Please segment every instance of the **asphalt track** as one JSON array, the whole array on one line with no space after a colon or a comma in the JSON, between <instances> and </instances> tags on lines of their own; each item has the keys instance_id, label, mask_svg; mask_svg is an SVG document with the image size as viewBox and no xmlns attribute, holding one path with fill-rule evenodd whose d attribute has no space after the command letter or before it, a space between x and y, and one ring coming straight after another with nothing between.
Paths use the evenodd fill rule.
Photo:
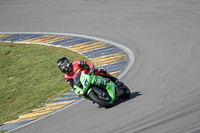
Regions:
<instances>
[{"instance_id":1,"label":"asphalt track","mask_svg":"<svg viewBox=\"0 0 200 133\"><path fill-rule=\"evenodd\" d=\"M35 0L0 0L0 32L45 32L70 33L94 36L122 44L133 52L135 56L135 61L133 66L130 70L121 80L131 89L132 93L131 98L127 101L123 101L114 107L109 109L99 108L86 100L82 100L59 112L22 128L15 130L14 132L26 133L67 132L82 133L91 132L95 133L110 132L122 133L126 132L153 133L200 133L200 71L200 44L200 0L108 0L99 1L95 0L56 0L40 0L39 2Z\"/></svg>"}]
</instances>

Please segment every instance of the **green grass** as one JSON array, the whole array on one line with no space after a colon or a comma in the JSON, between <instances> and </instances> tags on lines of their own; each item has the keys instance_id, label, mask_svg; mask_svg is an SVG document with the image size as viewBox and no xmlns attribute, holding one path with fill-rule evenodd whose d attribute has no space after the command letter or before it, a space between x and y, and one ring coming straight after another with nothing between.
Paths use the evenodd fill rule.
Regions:
<instances>
[{"instance_id":1,"label":"green grass","mask_svg":"<svg viewBox=\"0 0 200 133\"><path fill-rule=\"evenodd\" d=\"M67 56L71 61L78 60L82 60L89 61L85 57L77 53L68 50L63 48L55 48L55 47L30 44L22 44L4 43L0 43L0 125L7 121L15 119L20 115L31 112L32 109L40 108L40 107L65 93L72 89L66 82L63 77L63 73L61 73L57 67L56 63L59 58L63 56Z\"/></svg>"},{"instance_id":2,"label":"green grass","mask_svg":"<svg viewBox=\"0 0 200 133\"><path fill-rule=\"evenodd\" d=\"M4 133L8 131L9 130L1 130L0 133Z\"/></svg>"}]
</instances>

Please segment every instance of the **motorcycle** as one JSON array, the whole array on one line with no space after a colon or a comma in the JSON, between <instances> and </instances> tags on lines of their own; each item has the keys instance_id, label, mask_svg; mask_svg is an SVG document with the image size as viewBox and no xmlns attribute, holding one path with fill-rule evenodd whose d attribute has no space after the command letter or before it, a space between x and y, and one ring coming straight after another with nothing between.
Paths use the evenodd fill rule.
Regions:
<instances>
[{"instance_id":1,"label":"motorcycle","mask_svg":"<svg viewBox=\"0 0 200 133\"><path fill-rule=\"evenodd\" d=\"M76 73L73 79L74 83L74 87L76 95L87 99L93 101L93 103L95 103L99 104L100 107L110 108L110 107L114 106L114 103L121 98L123 99L127 99L129 98L131 93L128 87L123 84L116 86L110 79L97 75L93 74L91 75L85 74L84 70Z\"/></svg>"}]
</instances>

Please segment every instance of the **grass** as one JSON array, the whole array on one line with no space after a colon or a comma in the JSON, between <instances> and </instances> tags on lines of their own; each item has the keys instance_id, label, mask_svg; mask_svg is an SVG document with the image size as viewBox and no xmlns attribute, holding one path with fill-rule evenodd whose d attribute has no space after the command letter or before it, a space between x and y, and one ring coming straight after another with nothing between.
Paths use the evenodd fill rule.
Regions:
<instances>
[{"instance_id":1,"label":"grass","mask_svg":"<svg viewBox=\"0 0 200 133\"><path fill-rule=\"evenodd\" d=\"M4 133L8 131L9 130L1 130L0 133Z\"/></svg>"},{"instance_id":2,"label":"grass","mask_svg":"<svg viewBox=\"0 0 200 133\"><path fill-rule=\"evenodd\" d=\"M50 102L54 99L71 90L71 88L66 82L63 77L63 73L60 72L56 65L58 59L63 56L67 56L71 61L78 60L82 60L89 61L85 57L79 54L63 48L57 48L50 46L46 46L30 44L0 43L0 104L0 125L10 120L16 119L20 115L31 112L32 109L40 108L45 104Z\"/></svg>"}]
</instances>

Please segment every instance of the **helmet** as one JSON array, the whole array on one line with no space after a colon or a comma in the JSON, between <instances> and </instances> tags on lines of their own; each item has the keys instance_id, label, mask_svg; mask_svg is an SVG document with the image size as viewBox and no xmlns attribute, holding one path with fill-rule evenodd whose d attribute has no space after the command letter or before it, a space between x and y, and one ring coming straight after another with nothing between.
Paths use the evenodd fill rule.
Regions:
<instances>
[{"instance_id":1,"label":"helmet","mask_svg":"<svg viewBox=\"0 0 200 133\"><path fill-rule=\"evenodd\" d=\"M70 60L66 57L61 57L59 60L58 58L57 65L61 72L66 73L67 72L71 72L72 70Z\"/></svg>"}]
</instances>

